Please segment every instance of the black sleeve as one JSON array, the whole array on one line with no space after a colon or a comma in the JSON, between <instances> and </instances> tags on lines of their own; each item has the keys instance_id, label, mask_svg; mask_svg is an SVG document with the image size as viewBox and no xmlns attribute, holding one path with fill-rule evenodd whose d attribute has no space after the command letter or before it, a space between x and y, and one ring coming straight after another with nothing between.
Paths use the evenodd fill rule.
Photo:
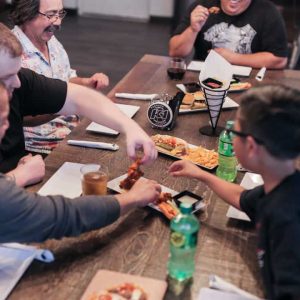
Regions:
<instances>
[{"instance_id":1,"label":"black sleeve","mask_svg":"<svg viewBox=\"0 0 300 300\"><path fill-rule=\"evenodd\" d=\"M281 14L275 6L271 3L269 7L265 11L265 17L262 28L261 41L262 48L261 51L264 52L264 51L273 53L275 56L282 57L288 57L288 46L286 30L284 21Z\"/></svg>"},{"instance_id":2,"label":"black sleeve","mask_svg":"<svg viewBox=\"0 0 300 300\"><path fill-rule=\"evenodd\" d=\"M202 1L195 1L188 9L185 14L182 20L175 30L174 31L172 35L172 36L181 34L183 32L190 26L190 17L191 13L195 8L198 5L204 5L200 2Z\"/></svg>"},{"instance_id":3,"label":"black sleeve","mask_svg":"<svg viewBox=\"0 0 300 300\"><path fill-rule=\"evenodd\" d=\"M23 116L29 115L33 115L46 114L56 113L61 110L65 102L67 93L67 83L61 80L48 78L42 75L40 75L28 69L21 69L19 76L21 83L22 88L18 92L22 93L20 98L23 99L21 104L21 109Z\"/></svg>"},{"instance_id":4,"label":"black sleeve","mask_svg":"<svg viewBox=\"0 0 300 300\"><path fill-rule=\"evenodd\" d=\"M269 237L271 237L270 242L271 253L272 271L274 278L274 285L275 299L300 299L300 224L300 215L292 207L288 207L292 210L286 214L281 211L277 211L274 215L271 216Z\"/></svg>"},{"instance_id":5,"label":"black sleeve","mask_svg":"<svg viewBox=\"0 0 300 300\"><path fill-rule=\"evenodd\" d=\"M255 222L256 220L256 209L258 201L258 200L261 196L262 192L262 185L251 190L247 190L242 193L240 199L240 206L242 211L246 213L251 220L251 221Z\"/></svg>"},{"instance_id":6,"label":"black sleeve","mask_svg":"<svg viewBox=\"0 0 300 300\"><path fill-rule=\"evenodd\" d=\"M7 242L40 242L50 238L58 239L67 236L75 236L87 231L93 230L110 224L116 220L120 214L120 209L119 202L112 196L88 196L72 199L68 199L62 196L42 196L26 192L24 189L18 187L12 182L8 180L2 175L0 175L0 190L1 194L0 203L0 243Z\"/></svg>"}]
</instances>

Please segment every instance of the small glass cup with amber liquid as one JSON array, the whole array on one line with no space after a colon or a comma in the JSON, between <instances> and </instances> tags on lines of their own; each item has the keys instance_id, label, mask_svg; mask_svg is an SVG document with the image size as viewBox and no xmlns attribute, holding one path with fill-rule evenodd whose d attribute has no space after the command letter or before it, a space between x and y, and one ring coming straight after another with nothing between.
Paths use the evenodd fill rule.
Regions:
<instances>
[{"instance_id":1,"label":"small glass cup with amber liquid","mask_svg":"<svg viewBox=\"0 0 300 300\"><path fill-rule=\"evenodd\" d=\"M106 167L102 165L92 164L88 164L81 167L80 171L81 171L82 193L84 195L106 195L107 193L108 172Z\"/></svg>"}]
</instances>

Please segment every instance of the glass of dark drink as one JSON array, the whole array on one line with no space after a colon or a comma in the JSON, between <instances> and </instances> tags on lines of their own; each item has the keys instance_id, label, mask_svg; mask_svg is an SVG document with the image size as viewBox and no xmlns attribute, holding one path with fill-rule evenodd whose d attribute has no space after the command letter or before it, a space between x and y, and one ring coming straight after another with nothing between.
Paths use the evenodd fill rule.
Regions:
<instances>
[{"instance_id":1,"label":"glass of dark drink","mask_svg":"<svg viewBox=\"0 0 300 300\"><path fill-rule=\"evenodd\" d=\"M167 71L169 78L173 80L182 80L183 77L186 71L186 63L184 59L183 58L173 57L175 58L170 58L170 59Z\"/></svg>"}]
</instances>

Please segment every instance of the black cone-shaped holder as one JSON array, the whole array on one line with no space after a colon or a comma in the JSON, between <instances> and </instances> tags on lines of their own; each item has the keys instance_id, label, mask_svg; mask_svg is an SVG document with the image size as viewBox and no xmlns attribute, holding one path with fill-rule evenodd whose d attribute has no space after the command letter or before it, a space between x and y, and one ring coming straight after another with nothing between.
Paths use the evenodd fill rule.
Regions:
<instances>
[{"instance_id":1,"label":"black cone-shaped holder","mask_svg":"<svg viewBox=\"0 0 300 300\"><path fill-rule=\"evenodd\" d=\"M211 126L205 126L199 129L200 133L204 135L211 136L219 136L219 135L224 128L223 127L219 127L217 126L218 122L228 89L224 90L213 90L208 88L202 84L201 85L205 97L205 101L207 106L210 118L210 122Z\"/></svg>"}]
</instances>

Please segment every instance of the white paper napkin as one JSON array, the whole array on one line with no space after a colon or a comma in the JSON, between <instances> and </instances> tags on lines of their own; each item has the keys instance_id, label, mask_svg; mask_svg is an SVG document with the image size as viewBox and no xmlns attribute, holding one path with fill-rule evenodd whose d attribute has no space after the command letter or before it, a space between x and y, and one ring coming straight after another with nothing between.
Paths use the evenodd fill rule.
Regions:
<instances>
[{"instance_id":1,"label":"white paper napkin","mask_svg":"<svg viewBox=\"0 0 300 300\"><path fill-rule=\"evenodd\" d=\"M244 297L233 293L220 291L218 290L207 288L203 288L199 291L201 292L198 294L197 300L249 300L249 298L248 297Z\"/></svg>"},{"instance_id":2,"label":"white paper napkin","mask_svg":"<svg viewBox=\"0 0 300 300\"><path fill-rule=\"evenodd\" d=\"M237 294L248 299L254 299L258 300L261 298L256 297L256 296L249 293L226 281L218 276L214 275L210 275L209 278L209 287L215 289L223 291L232 293Z\"/></svg>"},{"instance_id":3,"label":"white paper napkin","mask_svg":"<svg viewBox=\"0 0 300 300\"><path fill-rule=\"evenodd\" d=\"M238 65L233 65L233 74L238 76L249 77L251 73L252 69L251 67L240 66ZM193 71L201 71L204 64L204 62L202 61L191 61L187 68L188 70Z\"/></svg>"},{"instance_id":4,"label":"white paper napkin","mask_svg":"<svg viewBox=\"0 0 300 300\"><path fill-rule=\"evenodd\" d=\"M16 243L9 243L5 244L0 244L0 300L4 300L9 295L11 291L34 259L49 263L54 261L54 257L52 253L48 250L38 249L36 247L24 245Z\"/></svg>"},{"instance_id":5,"label":"white paper napkin","mask_svg":"<svg viewBox=\"0 0 300 300\"><path fill-rule=\"evenodd\" d=\"M206 59L201 72L200 71L199 80L200 84L205 93L205 97L211 118L213 128L217 127L216 126L219 114L228 89L233 75L233 69L231 64L215 51L211 50L209 54ZM217 89L212 89L204 85L202 82L209 78L215 79L223 83L222 87Z\"/></svg>"},{"instance_id":6,"label":"white paper napkin","mask_svg":"<svg viewBox=\"0 0 300 300\"><path fill-rule=\"evenodd\" d=\"M120 98L132 99L139 100L151 100L158 95L156 94L140 94L124 93L115 93L115 97Z\"/></svg>"}]
</instances>

